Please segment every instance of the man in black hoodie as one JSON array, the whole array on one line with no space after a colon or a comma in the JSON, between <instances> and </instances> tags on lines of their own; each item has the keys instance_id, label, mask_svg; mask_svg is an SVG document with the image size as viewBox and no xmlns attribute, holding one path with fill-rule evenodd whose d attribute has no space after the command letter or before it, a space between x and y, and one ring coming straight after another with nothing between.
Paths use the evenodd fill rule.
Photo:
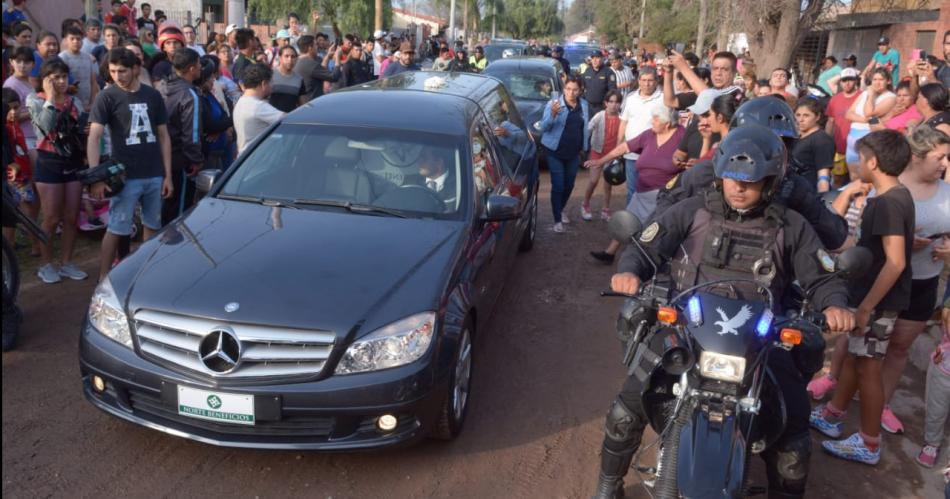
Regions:
<instances>
[{"instance_id":1,"label":"man in black hoodie","mask_svg":"<svg viewBox=\"0 0 950 499\"><path fill-rule=\"evenodd\" d=\"M194 183L189 181L201 170L204 159L202 153L202 129L201 108L199 96L200 90L195 87L195 81L201 77L200 57L195 50L184 48L175 53L172 62L175 72L157 86L164 99L168 117L168 128L172 149L172 175L175 188L173 196L164 200L162 210L162 224L166 224L181 214L192 204L194 196Z\"/></svg>"}]
</instances>

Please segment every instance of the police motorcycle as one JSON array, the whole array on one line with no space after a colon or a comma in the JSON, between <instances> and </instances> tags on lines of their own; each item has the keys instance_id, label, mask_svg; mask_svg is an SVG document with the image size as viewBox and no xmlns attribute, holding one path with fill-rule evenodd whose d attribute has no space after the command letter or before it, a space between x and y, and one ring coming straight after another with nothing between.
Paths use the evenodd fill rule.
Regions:
<instances>
[{"instance_id":1,"label":"police motorcycle","mask_svg":"<svg viewBox=\"0 0 950 499\"><path fill-rule=\"evenodd\" d=\"M14 247L15 241L9 241L3 236L2 241L2 278L3 282L2 297L2 351L7 352L15 347L22 321L22 313L16 302L20 284L20 274L17 256ZM3 227L15 227L19 225L46 244L47 237L44 231L32 220L23 214L14 198L4 177L2 192Z\"/></svg>"},{"instance_id":2,"label":"police motorcycle","mask_svg":"<svg viewBox=\"0 0 950 499\"><path fill-rule=\"evenodd\" d=\"M775 301L768 287L752 279L726 279L693 286L674 294L674 284L668 275L659 274L637 297L605 290L601 295L626 297L616 326L625 350L623 361L631 375L641 378L643 407L658 440L639 449L632 464L652 497L667 499L679 498L740 497L765 493L764 487L753 487L747 478L751 457L766 450L785 432L786 416L783 394L767 364L770 353L780 349L788 350L800 371L814 373L822 367L825 342L821 334L824 327L824 315L809 309L809 290L804 291L797 310L790 310L785 317L773 316ZM824 279L838 275L848 278L864 273L872 261L869 250L853 247L827 263L838 270ZM615 239L635 244L643 255L650 259L634 236L641 231L641 222L632 214L623 210L612 215L609 230ZM711 291L743 284L759 288L763 301L737 301ZM656 467L640 466L644 451L656 447Z\"/></svg>"}]
</instances>

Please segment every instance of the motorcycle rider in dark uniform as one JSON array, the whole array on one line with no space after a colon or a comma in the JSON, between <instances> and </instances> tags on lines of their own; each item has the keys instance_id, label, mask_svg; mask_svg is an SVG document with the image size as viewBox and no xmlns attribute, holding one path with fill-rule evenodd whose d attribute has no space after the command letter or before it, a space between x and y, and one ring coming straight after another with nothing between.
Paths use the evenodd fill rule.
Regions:
<instances>
[{"instance_id":1,"label":"motorcycle rider in dark uniform","mask_svg":"<svg viewBox=\"0 0 950 499\"><path fill-rule=\"evenodd\" d=\"M593 116L598 112L604 109L604 101L607 93L611 90L616 90L616 77L613 71L607 66L603 64L603 55L598 49L591 53L591 62L582 75L584 82L584 97L587 101L590 109L590 115Z\"/></svg>"},{"instance_id":2,"label":"motorcycle rider in dark uniform","mask_svg":"<svg viewBox=\"0 0 950 499\"><path fill-rule=\"evenodd\" d=\"M677 203L667 210L659 211L653 222L640 232L639 241L650 260L633 245L634 251L626 251L610 284L614 292L636 295L642 283L653 277L654 267L670 261L674 287L679 290L698 284L723 279L755 279L770 289L780 304L780 297L791 281L797 279L805 289L814 288L813 309L822 311L829 331L850 331L854 326L854 316L847 308L847 288L839 277L826 278L833 269L827 267L828 258L812 226L797 212L787 209L775 199L786 173L786 151L781 139L764 126L748 125L732 131L721 143L714 157L715 188ZM781 437L763 452L769 479L769 498L801 498L804 494L811 448L808 420L810 405L805 389L807 380L788 352L779 350L769 357L768 365L782 391L786 405L787 424ZM600 476L595 498L613 498L622 495L623 478L630 466L648 421L641 397L643 382L632 373L607 413ZM761 301L761 296L754 285L738 283L732 289L736 299Z\"/></svg>"},{"instance_id":3,"label":"motorcycle rider in dark uniform","mask_svg":"<svg viewBox=\"0 0 950 499\"><path fill-rule=\"evenodd\" d=\"M797 172L799 166L793 163L787 171L784 178L778 187L775 200L802 215L814 228L825 248L833 250L842 247L847 236L847 224L844 218L828 209L817 192L814 185ZM784 140L789 151L799 135L793 111L783 99L765 95L743 103L736 112L730 126L731 130L747 124L758 124L769 128ZM711 190L716 178L712 161L702 161L680 174L658 194L655 213L663 213L677 202L705 191Z\"/></svg>"}]
</instances>

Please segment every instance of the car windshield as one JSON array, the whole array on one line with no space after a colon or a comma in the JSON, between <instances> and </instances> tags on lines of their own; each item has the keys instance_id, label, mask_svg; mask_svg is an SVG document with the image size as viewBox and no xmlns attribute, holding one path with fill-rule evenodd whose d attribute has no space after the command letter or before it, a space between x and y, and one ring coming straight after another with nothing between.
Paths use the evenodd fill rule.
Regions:
<instances>
[{"instance_id":1,"label":"car windshield","mask_svg":"<svg viewBox=\"0 0 950 499\"><path fill-rule=\"evenodd\" d=\"M590 54L591 50L566 49L564 54L564 58L568 60L572 67L572 69L577 67L584 63L586 59Z\"/></svg>"},{"instance_id":2,"label":"car windshield","mask_svg":"<svg viewBox=\"0 0 950 499\"><path fill-rule=\"evenodd\" d=\"M279 126L256 146L227 180L217 197L255 202L277 202L299 208L327 207L331 209L345 209L354 213L422 218L459 219L467 190L464 180L472 175L462 175L462 142L454 136L365 127L284 124Z\"/></svg>"},{"instance_id":3,"label":"car windshield","mask_svg":"<svg viewBox=\"0 0 950 499\"><path fill-rule=\"evenodd\" d=\"M522 55L524 50L525 45L509 44L492 44L484 46L485 55L489 62L499 59L504 58L504 53L507 49L509 52L509 57Z\"/></svg>"},{"instance_id":4,"label":"car windshield","mask_svg":"<svg viewBox=\"0 0 950 499\"><path fill-rule=\"evenodd\" d=\"M551 99L551 93L554 88L554 81L549 75L524 73L516 73L504 71L494 72L490 70L487 73L501 80L509 91L513 99L518 100L535 100L542 101Z\"/></svg>"}]
</instances>

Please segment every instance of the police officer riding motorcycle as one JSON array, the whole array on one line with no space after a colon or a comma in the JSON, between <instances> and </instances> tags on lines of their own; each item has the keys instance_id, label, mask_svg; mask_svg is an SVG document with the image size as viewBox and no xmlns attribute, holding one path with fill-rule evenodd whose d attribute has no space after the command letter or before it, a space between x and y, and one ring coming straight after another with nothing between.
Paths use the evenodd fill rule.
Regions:
<instances>
[{"instance_id":1,"label":"police officer riding motorcycle","mask_svg":"<svg viewBox=\"0 0 950 499\"><path fill-rule=\"evenodd\" d=\"M802 167L792 160L776 188L775 201L801 214L813 227L824 246L829 249L841 248L847 237L847 224L843 217L828 209L817 193L815 186L799 173ZM763 96L744 102L737 110L730 124L730 131L751 124L767 127L780 137L789 151L800 136L793 111L784 100L773 96ZM681 174L658 194L655 213L662 213L677 202L712 188L716 178L713 161L702 161Z\"/></svg>"},{"instance_id":2,"label":"police officer riding motorcycle","mask_svg":"<svg viewBox=\"0 0 950 499\"><path fill-rule=\"evenodd\" d=\"M822 366L824 343L820 330L848 331L854 327L854 316L847 308L847 289L812 227L802 216L776 201L786 176L786 150L782 140L766 127L748 124L729 133L714 156L714 188L658 212L651 225L616 236L630 241L611 283L612 294L628 297L618 322L618 332L625 343L626 381L607 413L596 499L623 496L623 478L637 453L646 424L650 424L659 435L656 469L635 468L653 475L653 494L657 497L738 497L751 492L746 477L751 455L759 452L766 461L770 497L801 498L804 493L811 447L808 423L810 405L805 389L808 379ZM781 296L795 278L807 292L800 310L780 310ZM669 276L657 272L670 262ZM642 283L653 280L640 295ZM617 212L618 220L631 214Z\"/></svg>"}]
</instances>

